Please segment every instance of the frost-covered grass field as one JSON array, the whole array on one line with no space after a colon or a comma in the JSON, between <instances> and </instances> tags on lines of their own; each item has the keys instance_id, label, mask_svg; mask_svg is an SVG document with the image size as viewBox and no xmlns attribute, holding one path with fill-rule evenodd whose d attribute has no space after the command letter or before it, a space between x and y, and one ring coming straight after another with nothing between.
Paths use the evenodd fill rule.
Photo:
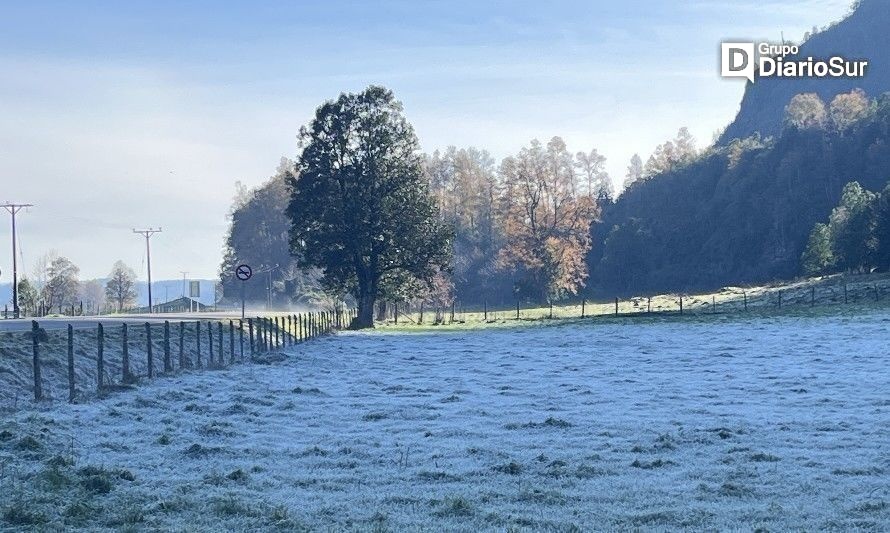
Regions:
<instances>
[{"instance_id":1,"label":"frost-covered grass field","mask_svg":"<svg viewBox=\"0 0 890 533\"><path fill-rule=\"evenodd\" d=\"M320 339L293 349L285 360L267 365L244 365L164 379L84 405L56 404L4 414L0 427L0 525L8 527L193 530L509 530L608 530L632 528L662 530L833 530L890 529L890 313L886 309L851 315L632 320L472 331L353 333Z\"/></svg>"}]
</instances>

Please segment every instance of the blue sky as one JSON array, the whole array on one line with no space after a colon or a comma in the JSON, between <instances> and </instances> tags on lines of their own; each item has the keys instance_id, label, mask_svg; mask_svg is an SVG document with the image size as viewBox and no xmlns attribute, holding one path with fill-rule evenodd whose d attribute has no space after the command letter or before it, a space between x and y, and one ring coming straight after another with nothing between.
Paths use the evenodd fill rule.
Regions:
<instances>
[{"instance_id":1,"label":"blue sky","mask_svg":"<svg viewBox=\"0 0 890 533\"><path fill-rule=\"evenodd\" d=\"M613 180L621 182L628 158L637 151L645 159L657 144L687 125L702 146L735 115L745 82L719 79L719 42L728 39L800 39L806 30L835 21L848 11L850 0L659 1L453 2L5 2L0 3L0 199L38 204L18 220L27 273L41 254L53 249L77 262L86 277L105 276L116 259L123 259L144 276L142 243L129 228L152 225L165 227L153 242L154 278L178 278L182 269L204 278L216 275L235 181L257 185L273 172L281 156L293 156L297 131L323 100L376 83L386 85L402 100L426 152L451 145L484 147L498 158L516 151L530 140L562 135L572 150L596 148L606 155ZM8 220L0 219L0 282L9 282L11 266Z\"/></svg>"}]
</instances>

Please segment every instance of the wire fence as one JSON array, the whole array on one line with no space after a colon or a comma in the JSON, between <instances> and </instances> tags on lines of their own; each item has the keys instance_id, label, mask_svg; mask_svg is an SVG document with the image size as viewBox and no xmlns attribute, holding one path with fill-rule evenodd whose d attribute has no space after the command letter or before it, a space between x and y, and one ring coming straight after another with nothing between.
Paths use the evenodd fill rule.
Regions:
<instances>
[{"instance_id":1,"label":"wire fence","mask_svg":"<svg viewBox=\"0 0 890 533\"><path fill-rule=\"evenodd\" d=\"M106 395L118 389L132 387L147 380L175 375L183 371L218 369L240 363L267 363L284 356L270 357L270 353L311 340L347 326L354 313L350 310L313 312L275 316L253 317L242 320L153 321L102 320L87 325L33 320L29 331L0 332L0 385L0 401L14 409L20 400L30 398L36 401L64 400L75 402Z\"/></svg>"},{"instance_id":2,"label":"wire fence","mask_svg":"<svg viewBox=\"0 0 890 533\"><path fill-rule=\"evenodd\" d=\"M143 381L200 369L217 369L242 362L269 363L268 353L346 328L356 313L353 309L248 318L244 320L137 321L104 319L84 325L66 324L58 320L32 321L30 331L0 332L0 405L15 405L23 399L79 401L107 394L117 389L134 386ZM385 316L378 316L378 323L401 326L502 323L536 320L675 315L698 316L787 311L850 304L880 305L890 301L890 277L864 276L860 278L832 278L776 287L739 288L730 287L708 295L675 294L596 301L581 299L556 305L528 305L518 300L513 306L461 305L458 301L446 306L410 305L404 302L388 302Z\"/></svg>"},{"instance_id":3,"label":"wire fence","mask_svg":"<svg viewBox=\"0 0 890 533\"><path fill-rule=\"evenodd\" d=\"M379 322L397 326L490 323L531 320L608 317L636 317L650 315L699 315L741 313L752 311L778 311L848 304L879 304L890 299L890 278L873 276L854 278L829 278L817 281L809 280L794 284L775 287L755 287L751 288L729 287L710 294L672 294L603 300L590 300L579 298L572 301L553 302L543 305L516 300L512 305L502 303L490 307L485 301L481 304L464 305L456 301L446 305L431 306L424 303L388 302L384 316L378 316Z\"/></svg>"}]
</instances>

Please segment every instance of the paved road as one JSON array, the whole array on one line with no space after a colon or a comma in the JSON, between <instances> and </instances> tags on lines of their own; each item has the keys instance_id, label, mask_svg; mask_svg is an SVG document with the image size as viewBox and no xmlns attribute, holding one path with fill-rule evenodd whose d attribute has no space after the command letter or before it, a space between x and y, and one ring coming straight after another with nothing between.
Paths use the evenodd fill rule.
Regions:
<instances>
[{"instance_id":1,"label":"paved road","mask_svg":"<svg viewBox=\"0 0 890 533\"><path fill-rule=\"evenodd\" d=\"M94 328L100 322L104 325L118 325L123 323L134 324L143 324L147 322L179 321L212 320L236 320L240 318L240 313L230 312L216 312L214 313L192 313L129 315L117 317L48 317L38 319L39 325L47 330L65 329L69 323L76 329ZM30 319L14 319L0 320L0 332L6 332L29 331L32 327ZM268 314L264 313L260 316L273 316L277 313ZM255 313L247 316L257 316Z\"/></svg>"}]
</instances>

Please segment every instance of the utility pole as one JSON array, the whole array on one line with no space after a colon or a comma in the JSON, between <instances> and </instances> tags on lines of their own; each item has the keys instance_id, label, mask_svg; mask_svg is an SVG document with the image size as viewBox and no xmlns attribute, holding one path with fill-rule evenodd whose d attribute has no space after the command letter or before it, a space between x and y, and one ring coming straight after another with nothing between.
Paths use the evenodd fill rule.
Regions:
<instances>
[{"instance_id":1,"label":"utility pole","mask_svg":"<svg viewBox=\"0 0 890 533\"><path fill-rule=\"evenodd\" d=\"M12 244L13 266L13 312L14 318L18 319L20 316L18 301L17 270L17 253L16 230L16 215L21 209L34 206L31 204L21 204L7 203L2 205L11 215L12 221L11 231L12 229Z\"/></svg>"},{"instance_id":2,"label":"utility pole","mask_svg":"<svg viewBox=\"0 0 890 533\"><path fill-rule=\"evenodd\" d=\"M256 274L268 274L267 283L267 308L270 312L272 308L272 290L273 286L272 277L272 272L281 266L277 264L269 268L258 271Z\"/></svg>"},{"instance_id":3,"label":"utility pole","mask_svg":"<svg viewBox=\"0 0 890 533\"><path fill-rule=\"evenodd\" d=\"M149 314L153 313L152 304L152 291L151 270L150 247L150 238L153 234L162 232L162 228L155 229L150 228L143 230L139 230L133 229L133 233L145 236L146 246L147 275L148 279L148 308Z\"/></svg>"},{"instance_id":4,"label":"utility pole","mask_svg":"<svg viewBox=\"0 0 890 533\"><path fill-rule=\"evenodd\" d=\"M182 294L182 298L186 297L187 288L186 290L187 284L187 276L189 272L187 271L180 271L180 272L183 276ZM189 312L192 312L191 297L189 297L189 298Z\"/></svg>"},{"instance_id":5,"label":"utility pole","mask_svg":"<svg viewBox=\"0 0 890 533\"><path fill-rule=\"evenodd\" d=\"M180 296L184 297L186 296L187 280L188 271L180 271L180 272L183 276L182 295Z\"/></svg>"}]
</instances>

